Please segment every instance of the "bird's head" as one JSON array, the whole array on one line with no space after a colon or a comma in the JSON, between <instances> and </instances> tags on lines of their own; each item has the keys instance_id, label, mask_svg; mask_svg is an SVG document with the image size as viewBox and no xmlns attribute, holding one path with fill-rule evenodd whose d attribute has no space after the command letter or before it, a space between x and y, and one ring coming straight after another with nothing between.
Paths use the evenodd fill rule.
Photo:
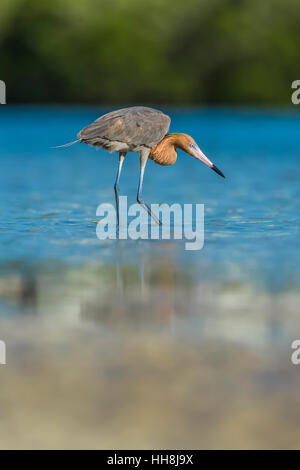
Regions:
<instances>
[{"instance_id":1,"label":"bird's head","mask_svg":"<svg viewBox=\"0 0 300 470\"><path fill-rule=\"evenodd\" d=\"M176 137L175 144L176 147L181 149L192 156L201 161L221 176L225 178L224 174L206 157L192 137L186 134L180 133L176 133Z\"/></svg>"}]
</instances>

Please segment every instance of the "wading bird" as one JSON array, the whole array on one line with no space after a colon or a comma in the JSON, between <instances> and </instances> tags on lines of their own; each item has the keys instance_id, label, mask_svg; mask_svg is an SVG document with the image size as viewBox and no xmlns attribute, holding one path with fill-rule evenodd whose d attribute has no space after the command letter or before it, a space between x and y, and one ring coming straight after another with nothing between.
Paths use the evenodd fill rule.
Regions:
<instances>
[{"instance_id":1,"label":"wading bird","mask_svg":"<svg viewBox=\"0 0 300 470\"><path fill-rule=\"evenodd\" d=\"M160 111L146 107L137 106L122 109L105 114L89 125L81 130L77 135L79 139L61 147L72 145L78 141L113 152L119 152L119 165L116 180L114 185L118 225L119 223L119 181L124 160L127 152L135 152L139 153L140 159L140 176L137 197L138 202L158 224L162 224L159 220L151 211L149 206L143 201L142 192L144 173L145 168L148 158L161 165L173 165L176 161L178 148L191 155L205 164L221 176L224 177L223 173L204 155L192 137L183 133L168 133L170 125L171 119L166 115Z\"/></svg>"}]
</instances>

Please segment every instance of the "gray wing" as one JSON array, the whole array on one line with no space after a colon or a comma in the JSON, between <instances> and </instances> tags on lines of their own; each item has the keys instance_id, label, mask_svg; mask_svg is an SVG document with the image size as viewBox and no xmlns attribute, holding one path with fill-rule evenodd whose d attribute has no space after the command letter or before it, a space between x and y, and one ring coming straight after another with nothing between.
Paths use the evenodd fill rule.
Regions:
<instances>
[{"instance_id":1,"label":"gray wing","mask_svg":"<svg viewBox=\"0 0 300 470\"><path fill-rule=\"evenodd\" d=\"M151 148L165 136L168 132L171 120L169 117L160 111L151 108L143 107L130 107L111 112L102 116L88 126L83 129L77 134L81 141L94 141L99 138L122 142L132 146L144 145Z\"/></svg>"}]
</instances>

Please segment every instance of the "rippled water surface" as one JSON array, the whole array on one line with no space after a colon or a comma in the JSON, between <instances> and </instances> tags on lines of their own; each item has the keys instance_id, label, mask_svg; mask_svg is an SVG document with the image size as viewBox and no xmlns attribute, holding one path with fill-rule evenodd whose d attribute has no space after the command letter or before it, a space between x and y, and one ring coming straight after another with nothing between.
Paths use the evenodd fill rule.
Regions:
<instances>
[{"instance_id":1,"label":"rippled water surface","mask_svg":"<svg viewBox=\"0 0 300 470\"><path fill-rule=\"evenodd\" d=\"M96 208L101 202L114 203L113 187L118 161L117 156L79 144L63 149L49 148L75 139L78 130L108 110L92 108L30 108L1 106L0 131L0 338L7 344L7 366L0 366L0 405L1 409L0 444L1 448L79 448L184 448L299 447L300 416L299 403L300 369L290 363L291 342L300 336L299 314L300 254L299 228L300 196L300 114L290 112L237 110L166 110L172 117L171 130L191 134L204 152L227 175L225 181L198 161L180 151L175 166L162 167L150 161L145 171L144 198L149 203L203 203L205 207L205 242L202 251L186 251L183 240L98 240L96 236ZM138 156L130 153L125 160L120 186L129 203L135 202L139 168Z\"/></svg>"}]
</instances>

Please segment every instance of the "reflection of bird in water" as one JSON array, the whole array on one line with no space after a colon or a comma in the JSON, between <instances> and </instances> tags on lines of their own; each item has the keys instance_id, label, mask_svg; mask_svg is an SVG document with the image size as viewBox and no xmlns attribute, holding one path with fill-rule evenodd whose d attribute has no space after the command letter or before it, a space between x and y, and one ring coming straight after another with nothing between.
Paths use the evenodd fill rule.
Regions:
<instances>
[{"instance_id":1,"label":"reflection of bird in water","mask_svg":"<svg viewBox=\"0 0 300 470\"><path fill-rule=\"evenodd\" d=\"M25 275L21 276L12 276L8 277L0 278L0 299L7 300L17 303L22 309L32 311L35 309L37 301L38 292L36 279L30 275Z\"/></svg>"},{"instance_id":2,"label":"reflection of bird in water","mask_svg":"<svg viewBox=\"0 0 300 470\"><path fill-rule=\"evenodd\" d=\"M115 192L118 222L119 224L119 181L123 163L125 157L128 152L138 152L140 156L140 178L137 196L137 201L159 225L161 223L151 211L148 205L142 200L142 191L144 172L148 158L161 165L171 165L175 163L177 158L177 148L181 149L207 165L221 176L224 177L221 171L205 156L196 143L193 138L186 134L180 133L173 133L167 134L171 121L169 117L160 111L150 108L140 106L122 109L105 114L83 129L78 134L79 140L63 145L68 146L78 141L113 152L119 152L119 166L114 188Z\"/></svg>"},{"instance_id":3,"label":"reflection of bird in water","mask_svg":"<svg viewBox=\"0 0 300 470\"><path fill-rule=\"evenodd\" d=\"M172 326L172 319L175 314L175 290L176 286L175 273L176 269L174 264L168 259L161 259L149 262L143 256L138 258L136 264L128 264L122 261L121 256L116 259L115 270L110 273L114 278L105 289L90 296L81 306L81 314L83 318L116 327L134 328L140 330L154 329L164 327L169 331ZM106 266L105 271L109 271Z\"/></svg>"}]
</instances>

